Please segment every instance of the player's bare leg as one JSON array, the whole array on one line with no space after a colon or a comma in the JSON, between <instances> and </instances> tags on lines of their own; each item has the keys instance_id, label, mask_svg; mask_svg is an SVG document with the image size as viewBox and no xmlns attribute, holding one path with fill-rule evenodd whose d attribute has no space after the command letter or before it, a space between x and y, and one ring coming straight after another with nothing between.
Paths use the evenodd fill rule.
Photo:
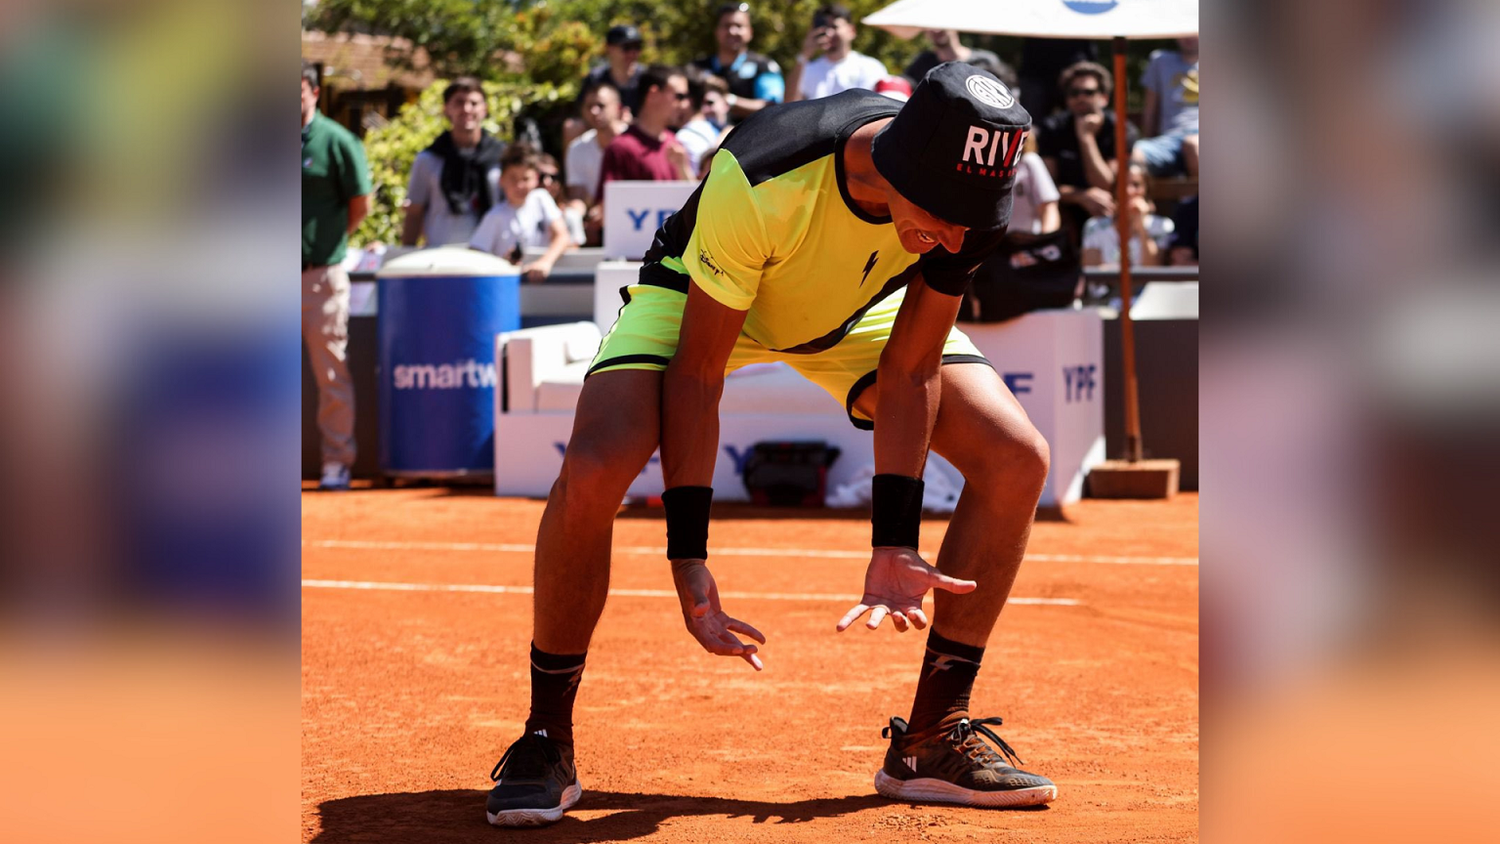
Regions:
<instances>
[{"instance_id":1,"label":"player's bare leg","mask_svg":"<svg viewBox=\"0 0 1500 844\"><path fill-rule=\"evenodd\" d=\"M977 364L955 364L942 366L940 407L932 438L932 447L964 475L966 484L948 528L936 564L943 573L960 579L977 581L979 588L964 595L936 590L934 622L952 641L983 648L1007 599L1022 560L1049 463L1049 447L993 368ZM878 382L863 393L855 406L871 416L878 400Z\"/></svg>"},{"instance_id":2,"label":"player's bare leg","mask_svg":"<svg viewBox=\"0 0 1500 844\"><path fill-rule=\"evenodd\" d=\"M487 819L498 826L532 826L555 822L582 795L573 761L572 711L591 635L602 613L608 590L612 528L621 500L658 443L661 372L628 370L599 373L585 381L559 478L552 488L539 530L534 572L534 632L531 650L531 707L523 737L510 747L490 775L498 782L487 799Z\"/></svg>"},{"instance_id":3,"label":"player's bare leg","mask_svg":"<svg viewBox=\"0 0 1500 844\"><path fill-rule=\"evenodd\" d=\"M969 719L969 697L989 636L1010 592L1022 560L1049 463L1049 448L994 370L978 364L945 365L941 372L941 399L931 447L951 462L965 477L965 486L943 542L936 566L945 575L978 582L978 588L963 595L935 589L935 609L910 723L894 717L888 734L894 741L875 783L882 794L907 800L930 800L987 806L1035 805L1055 799L1057 789L1049 780L1016 769L1014 752L984 725L998 725L998 719ZM859 400L860 409L869 414L879 396L872 388Z\"/></svg>"}]
</instances>

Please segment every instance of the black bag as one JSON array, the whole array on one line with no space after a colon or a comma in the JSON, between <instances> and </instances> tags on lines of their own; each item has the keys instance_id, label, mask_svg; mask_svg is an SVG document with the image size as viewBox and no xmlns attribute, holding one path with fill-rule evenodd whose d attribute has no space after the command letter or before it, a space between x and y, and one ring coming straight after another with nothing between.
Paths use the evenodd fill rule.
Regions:
<instances>
[{"instance_id":1,"label":"black bag","mask_svg":"<svg viewBox=\"0 0 1500 844\"><path fill-rule=\"evenodd\" d=\"M1082 275L1078 252L1064 229L1045 234L1007 233L1001 245L977 270L960 310L959 321L998 322L1014 318L1034 310L1069 307L1081 293Z\"/></svg>"},{"instance_id":2,"label":"black bag","mask_svg":"<svg viewBox=\"0 0 1500 844\"><path fill-rule=\"evenodd\" d=\"M742 478L753 503L763 506L823 507L825 503L827 470L839 456L840 450L821 441L807 442L762 442L754 445L744 464Z\"/></svg>"}]
</instances>

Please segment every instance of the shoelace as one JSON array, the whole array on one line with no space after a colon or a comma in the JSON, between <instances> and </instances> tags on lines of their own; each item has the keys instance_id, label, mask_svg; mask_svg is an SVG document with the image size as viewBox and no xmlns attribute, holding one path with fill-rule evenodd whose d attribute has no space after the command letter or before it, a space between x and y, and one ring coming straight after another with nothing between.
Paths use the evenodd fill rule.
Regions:
<instances>
[{"instance_id":1,"label":"shoelace","mask_svg":"<svg viewBox=\"0 0 1500 844\"><path fill-rule=\"evenodd\" d=\"M528 733L508 748L497 763L490 775L491 781L499 781L502 770L509 761L515 762L510 773L513 777L521 779L533 779L545 777L549 767L561 762L561 753L552 741L533 733Z\"/></svg>"},{"instance_id":2,"label":"shoelace","mask_svg":"<svg viewBox=\"0 0 1500 844\"><path fill-rule=\"evenodd\" d=\"M961 749L973 758L977 756L987 764L1010 761L1012 768L1024 764L1010 746L986 725L1002 726L1003 721L999 716L981 719L963 719L949 734L949 738ZM1004 755L1004 759L979 737L989 738Z\"/></svg>"}]
</instances>

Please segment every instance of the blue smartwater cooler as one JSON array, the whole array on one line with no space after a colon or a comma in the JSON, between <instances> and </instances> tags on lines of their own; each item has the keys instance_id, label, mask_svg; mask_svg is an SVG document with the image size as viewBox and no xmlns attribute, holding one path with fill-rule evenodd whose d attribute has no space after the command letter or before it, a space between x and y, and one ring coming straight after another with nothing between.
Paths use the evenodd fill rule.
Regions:
<instances>
[{"instance_id":1,"label":"blue smartwater cooler","mask_svg":"<svg viewBox=\"0 0 1500 844\"><path fill-rule=\"evenodd\" d=\"M494 356L495 334L520 329L519 272L515 266L493 255L459 246L415 251L390 260L377 274L380 464L383 474L395 477L446 478L494 474L494 397L500 377Z\"/></svg>"}]
</instances>

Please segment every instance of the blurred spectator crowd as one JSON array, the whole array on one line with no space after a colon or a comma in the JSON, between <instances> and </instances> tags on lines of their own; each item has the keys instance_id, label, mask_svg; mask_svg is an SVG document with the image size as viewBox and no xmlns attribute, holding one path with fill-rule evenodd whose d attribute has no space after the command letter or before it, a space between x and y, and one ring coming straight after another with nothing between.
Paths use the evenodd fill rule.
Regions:
<instances>
[{"instance_id":1,"label":"blurred spectator crowd","mask_svg":"<svg viewBox=\"0 0 1500 844\"><path fill-rule=\"evenodd\" d=\"M613 180L696 180L706 176L714 151L737 122L775 104L866 88L903 101L929 70L946 61L963 61L992 73L1017 95L1034 120L1018 182L1011 231L1040 235L1062 230L1088 266L1117 266L1122 251L1115 225L1115 177L1122 158L1115 144L1112 73L1099 63L1098 41L1026 38L1016 69L991 52L966 46L954 30L929 30L910 62L898 73L854 48L859 32L848 7L828 3L813 14L797 54L785 65L753 50L755 32L749 3L727 2L713 9L715 50L680 67L641 64L645 38L634 24L613 25L604 35L604 57L583 75L573 111L562 124L556 159L543 153L535 130L516 137L533 149L504 157L505 144L480 128L488 115L478 79L457 79L443 93L449 129L417 157L409 176L401 238L402 246L465 244L524 262L527 280L544 281L560 250L602 244L604 185ZM1128 252L1135 265L1197 265L1198 39L1184 37L1175 48L1153 51L1136 89L1144 95L1144 109L1128 127L1130 228Z\"/></svg>"},{"instance_id":2,"label":"blurred spectator crowd","mask_svg":"<svg viewBox=\"0 0 1500 844\"><path fill-rule=\"evenodd\" d=\"M699 180L706 177L715 151L737 122L779 103L830 96L852 89L872 90L903 103L928 71L944 62L963 61L989 72L1017 95L1034 120L1017 178L1009 233L1026 250L1051 237L1085 266L1116 267L1125 253L1134 265L1198 265L1198 38L1179 38L1176 48L1153 51L1138 85L1145 99L1138 125L1127 122L1127 150L1117 150L1113 74L1100 63L1096 41L1026 38L1017 70L991 52L967 47L955 30L927 30L924 44L899 74L853 48L859 34L852 14L843 5L827 4L813 14L798 53L787 66L752 50L755 34L749 4L730 1L714 9L716 50L682 66L642 65L643 33L633 24L614 25L604 34L605 57L583 76L573 110L563 123L558 157L546 154L536 126L519 126L509 145L482 128L488 116L484 90L476 77L454 78L442 93L448 129L416 156L407 179L401 246L464 245L503 257L520 267L525 282L543 282L564 251L603 243L605 184L617 180ZM347 238L368 208L370 179L355 136L308 108L317 103L317 74L304 62L304 332L321 366L327 488L344 487L353 447L347 428L353 404L342 363L348 293L348 280L337 268ZM1128 244L1122 248L1116 222L1115 178L1121 165L1128 169Z\"/></svg>"}]
</instances>

